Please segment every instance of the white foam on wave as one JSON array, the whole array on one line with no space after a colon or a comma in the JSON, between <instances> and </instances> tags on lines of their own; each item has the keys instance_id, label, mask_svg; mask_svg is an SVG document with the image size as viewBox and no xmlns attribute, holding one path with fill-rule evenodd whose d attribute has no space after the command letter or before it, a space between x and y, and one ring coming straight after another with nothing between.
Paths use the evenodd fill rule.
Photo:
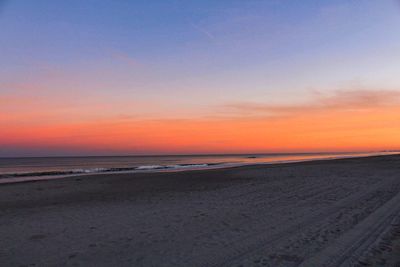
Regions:
<instances>
[{"instance_id":1,"label":"white foam on wave","mask_svg":"<svg viewBox=\"0 0 400 267\"><path fill-rule=\"evenodd\" d=\"M75 174L84 173L94 173L103 172L109 170L108 168L91 168L89 169L74 169L70 171L73 173L77 173Z\"/></svg>"},{"instance_id":2,"label":"white foam on wave","mask_svg":"<svg viewBox=\"0 0 400 267\"><path fill-rule=\"evenodd\" d=\"M210 166L210 164L177 164L173 165L148 165L140 166L135 168L136 171L153 170L171 170L186 169L190 169L205 168Z\"/></svg>"},{"instance_id":3,"label":"white foam on wave","mask_svg":"<svg viewBox=\"0 0 400 267\"><path fill-rule=\"evenodd\" d=\"M177 169L184 168L196 168L207 167L210 165L208 164L186 164L182 165L178 164L179 165L168 165L167 168Z\"/></svg>"},{"instance_id":4,"label":"white foam on wave","mask_svg":"<svg viewBox=\"0 0 400 267\"><path fill-rule=\"evenodd\" d=\"M138 170L146 170L161 169L166 167L159 165L143 165L145 166L140 166L135 169Z\"/></svg>"}]
</instances>

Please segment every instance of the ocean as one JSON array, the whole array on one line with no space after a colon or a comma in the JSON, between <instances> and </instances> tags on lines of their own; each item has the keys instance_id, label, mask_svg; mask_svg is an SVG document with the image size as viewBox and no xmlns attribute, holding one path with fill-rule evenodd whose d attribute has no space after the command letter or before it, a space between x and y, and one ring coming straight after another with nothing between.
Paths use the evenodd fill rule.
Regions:
<instances>
[{"instance_id":1,"label":"ocean","mask_svg":"<svg viewBox=\"0 0 400 267\"><path fill-rule=\"evenodd\" d=\"M257 164L266 164L286 162L304 161L320 159L327 159L388 154L384 152L362 153L309 153L245 154L203 155L177 155L155 156L101 156L79 157L44 157L10 158L0 158L0 183L54 178L72 175L77 175L95 173L136 172L165 171L171 171L218 168L234 166Z\"/></svg>"}]
</instances>

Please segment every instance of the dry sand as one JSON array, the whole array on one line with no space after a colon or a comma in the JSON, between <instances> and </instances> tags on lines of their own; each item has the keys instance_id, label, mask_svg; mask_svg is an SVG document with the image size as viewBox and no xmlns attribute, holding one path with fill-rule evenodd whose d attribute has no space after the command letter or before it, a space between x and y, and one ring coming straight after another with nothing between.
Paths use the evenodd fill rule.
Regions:
<instances>
[{"instance_id":1,"label":"dry sand","mask_svg":"<svg viewBox=\"0 0 400 267\"><path fill-rule=\"evenodd\" d=\"M0 266L347 266L400 266L400 155L378 157L257 166L250 166L215 170L144 174L119 174L75 177L57 180L0 185Z\"/></svg>"}]
</instances>

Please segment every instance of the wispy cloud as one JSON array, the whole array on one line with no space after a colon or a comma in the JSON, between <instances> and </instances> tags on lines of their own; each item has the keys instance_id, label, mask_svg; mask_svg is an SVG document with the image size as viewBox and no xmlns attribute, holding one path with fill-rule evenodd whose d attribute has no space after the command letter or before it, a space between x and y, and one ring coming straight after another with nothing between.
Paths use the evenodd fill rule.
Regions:
<instances>
[{"instance_id":1,"label":"wispy cloud","mask_svg":"<svg viewBox=\"0 0 400 267\"><path fill-rule=\"evenodd\" d=\"M209 39L213 41L215 41L216 37L207 30L193 23L190 23L191 26L198 31L204 35Z\"/></svg>"},{"instance_id":2,"label":"wispy cloud","mask_svg":"<svg viewBox=\"0 0 400 267\"><path fill-rule=\"evenodd\" d=\"M113 51L112 55L114 59L121 61L128 64L128 65L136 67L140 64L139 63L138 61L127 54L119 51Z\"/></svg>"},{"instance_id":3,"label":"wispy cloud","mask_svg":"<svg viewBox=\"0 0 400 267\"><path fill-rule=\"evenodd\" d=\"M255 114L253 113L271 115L289 115L301 112L308 112L334 110L350 111L400 105L400 91L394 90L337 90L328 95L323 93L316 92L310 101L303 103L292 104L274 105L262 103L246 102L229 104L224 107L230 111L236 113Z\"/></svg>"}]
</instances>

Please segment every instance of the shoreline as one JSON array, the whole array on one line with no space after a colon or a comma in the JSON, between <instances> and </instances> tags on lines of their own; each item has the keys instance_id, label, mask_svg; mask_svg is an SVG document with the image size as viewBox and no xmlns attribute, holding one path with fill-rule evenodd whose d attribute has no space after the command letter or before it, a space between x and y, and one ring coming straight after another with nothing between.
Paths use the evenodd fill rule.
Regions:
<instances>
[{"instance_id":1,"label":"shoreline","mask_svg":"<svg viewBox=\"0 0 400 267\"><path fill-rule=\"evenodd\" d=\"M287 164L257 165L198 171L113 174L97 174L95 178L90 175L71 178L47 180L43 182L15 183L0 187L0 246L4 249L0 256L0 264L5 266L36 265L43 266L78 265L115 266L330 266L394 266L400 262L400 239L398 225L400 217L400 155L391 155L316 161Z\"/></svg>"},{"instance_id":2,"label":"shoreline","mask_svg":"<svg viewBox=\"0 0 400 267\"><path fill-rule=\"evenodd\" d=\"M72 178L84 176L89 176L104 175L146 173L158 173L200 171L205 170L203 171L218 169L225 169L252 166L267 165L284 164L290 164L306 162L325 161L359 158L377 157L395 155L400 155L400 152L380 152L375 154L369 154L364 156L356 155L331 157L323 158L325 157L309 159L273 161L268 162L250 163L218 163L196 164L186 164L191 166L187 166L183 165L179 168L169 168L167 167L151 169L141 169L137 167L127 168L131 170L111 171L85 172L79 173L58 174L52 175L27 175L23 173L17 176L12 176L8 177L6 173L3 178L0 174L0 186L7 184L20 183L44 181L58 179ZM195 165L208 165L199 167ZM72 170L67 172L73 172Z\"/></svg>"}]
</instances>

